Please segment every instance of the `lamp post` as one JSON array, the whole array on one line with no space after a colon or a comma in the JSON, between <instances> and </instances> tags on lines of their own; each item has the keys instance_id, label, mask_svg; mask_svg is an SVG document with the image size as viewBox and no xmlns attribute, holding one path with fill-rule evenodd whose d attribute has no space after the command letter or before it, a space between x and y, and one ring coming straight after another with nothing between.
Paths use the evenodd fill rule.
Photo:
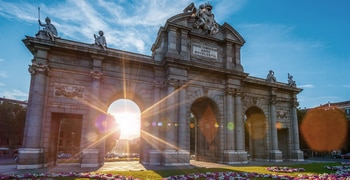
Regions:
<instances>
[{"instance_id":1,"label":"lamp post","mask_svg":"<svg viewBox=\"0 0 350 180\"><path fill-rule=\"evenodd\" d=\"M72 153L72 157L74 154L74 134L76 133L72 132L71 133L71 143L72 141L71 145Z\"/></svg>"}]
</instances>

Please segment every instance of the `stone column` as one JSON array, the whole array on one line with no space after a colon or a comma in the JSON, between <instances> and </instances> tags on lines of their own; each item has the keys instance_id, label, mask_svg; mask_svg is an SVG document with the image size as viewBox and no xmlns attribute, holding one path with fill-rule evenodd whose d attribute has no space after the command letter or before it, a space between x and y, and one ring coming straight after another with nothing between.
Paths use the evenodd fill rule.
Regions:
<instances>
[{"instance_id":1,"label":"stone column","mask_svg":"<svg viewBox=\"0 0 350 180\"><path fill-rule=\"evenodd\" d=\"M234 63L235 69L239 71L243 71L243 66L241 64L241 58L240 53L241 45L236 44L234 47L235 48L234 53Z\"/></svg>"},{"instance_id":2,"label":"stone column","mask_svg":"<svg viewBox=\"0 0 350 180\"><path fill-rule=\"evenodd\" d=\"M83 155L81 163L81 167L97 167L103 164L104 160L104 149L105 144L103 139L102 139L104 135L104 131L100 132L98 130L95 126L95 122L100 112L95 106L89 106L89 112L87 120L88 122L87 131L85 134L87 148L83 150ZM99 102L100 90L101 81L103 77L103 73L101 71L103 57L92 56L93 60L93 66L91 72L90 70L90 75L92 80L91 85L91 93L89 99L89 104L93 105Z\"/></svg>"},{"instance_id":3,"label":"stone column","mask_svg":"<svg viewBox=\"0 0 350 180\"><path fill-rule=\"evenodd\" d=\"M178 81L174 79L168 79L167 84L168 82L167 91L166 112L167 124L163 124L168 127L166 127L166 139L165 144L166 142L165 148L163 152L163 160L162 164L166 166L171 166L176 164L177 163L176 140L177 139L175 131L175 125L177 122L175 118L176 117L175 112L176 103L175 98L176 95L175 90L178 84Z\"/></svg>"},{"instance_id":4,"label":"stone column","mask_svg":"<svg viewBox=\"0 0 350 180\"><path fill-rule=\"evenodd\" d=\"M235 132L236 138L235 136L236 142L236 150L239 151L244 151L245 144L244 139L244 124L242 114L242 106L241 97L241 93L239 89L236 89L235 100Z\"/></svg>"},{"instance_id":5,"label":"stone column","mask_svg":"<svg viewBox=\"0 0 350 180\"><path fill-rule=\"evenodd\" d=\"M190 56L189 56L190 54L189 49L191 49L187 46L189 46L188 40L187 42L188 36L188 30L181 29L181 52L180 50L181 59L186 60L190 60Z\"/></svg>"},{"instance_id":6,"label":"stone column","mask_svg":"<svg viewBox=\"0 0 350 180\"><path fill-rule=\"evenodd\" d=\"M44 165L44 155L43 157L44 150L41 143L42 141L42 126L45 119L46 91L49 68L47 64L48 48L38 47L33 61L28 70L31 75L31 81L30 92L26 117L25 130L24 135L23 148L19 148L19 157L18 162L17 169L33 169L42 168Z\"/></svg>"},{"instance_id":7,"label":"stone column","mask_svg":"<svg viewBox=\"0 0 350 180\"><path fill-rule=\"evenodd\" d=\"M161 153L160 148L161 150L160 143L161 139L159 139L159 129L158 124L160 120L159 114L160 110L160 89L164 84L163 82L159 81L153 81L154 86L153 95L153 116L152 114L153 120L151 124L151 134L152 135L145 137L150 139L152 147L148 152L148 164L151 165L160 165L161 163Z\"/></svg>"},{"instance_id":8,"label":"stone column","mask_svg":"<svg viewBox=\"0 0 350 180\"><path fill-rule=\"evenodd\" d=\"M179 93L178 100L179 113L178 120L179 118L178 127L178 149L179 147L178 156L178 160L177 165L188 165L190 164L189 160L190 154L187 147L189 147L188 138L187 140L187 135L189 132L189 127L187 123L186 125L187 113L187 109L186 88L186 81L179 81L179 90L178 88Z\"/></svg>"},{"instance_id":9,"label":"stone column","mask_svg":"<svg viewBox=\"0 0 350 180\"><path fill-rule=\"evenodd\" d=\"M226 132L224 138L225 136L225 142L224 159L224 163L229 164L234 163L235 149L236 149L235 142L235 125L234 121L233 114L235 112L233 109L233 99L232 95L234 94L234 89L230 88L227 88L226 90L226 94L225 98L226 106L225 104L226 110L224 130Z\"/></svg>"},{"instance_id":10,"label":"stone column","mask_svg":"<svg viewBox=\"0 0 350 180\"><path fill-rule=\"evenodd\" d=\"M235 129L236 151L237 155L236 153L235 161L241 163L247 163L247 153L245 150L245 137L244 132L245 134L245 128L243 115L242 108L242 103L241 96L242 98L242 93L240 89L236 89L235 92L235 105L234 103L235 111Z\"/></svg>"},{"instance_id":11,"label":"stone column","mask_svg":"<svg viewBox=\"0 0 350 180\"><path fill-rule=\"evenodd\" d=\"M291 160L294 161L304 161L304 155L302 151L300 149L299 134L299 130L297 114L297 110L298 102L296 102L296 97L294 97L291 103L291 118L292 136L292 145ZM296 96L295 94L294 96Z\"/></svg>"},{"instance_id":12,"label":"stone column","mask_svg":"<svg viewBox=\"0 0 350 180\"><path fill-rule=\"evenodd\" d=\"M174 27L169 27L168 36L168 49L167 56L175 56L179 54L178 51L180 51L176 49L177 45L177 35L176 30L178 30Z\"/></svg>"},{"instance_id":13,"label":"stone column","mask_svg":"<svg viewBox=\"0 0 350 180\"><path fill-rule=\"evenodd\" d=\"M276 97L275 90L273 89L271 90L270 115L270 126L269 124L270 130L270 138L271 148L269 152L270 158L271 161L280 162L282 161L282 152L278 150L278 137L276 123Z\"/></svg>"},{"instance_id":14,"label":"stone column","mask_svg":"<svg viewBox=\"0 0 350 180\"><path fill-rule=\"evenodd\" d=\"M234 51L232 50L234 50L232 46L232 42L227 42L226 45L226 69L232 69L233 67L233 55Z\"/></svg>"}]
</instances>

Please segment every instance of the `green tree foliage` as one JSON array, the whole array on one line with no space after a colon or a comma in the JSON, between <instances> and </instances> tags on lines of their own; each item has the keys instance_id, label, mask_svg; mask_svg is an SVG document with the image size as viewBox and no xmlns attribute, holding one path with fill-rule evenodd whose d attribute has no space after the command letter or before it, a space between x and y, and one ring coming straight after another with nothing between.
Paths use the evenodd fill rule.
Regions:
<instances>
[{"instance_id":1,"label":"green tree foliage","mask_svg":"<svg viewBox=\"0 0 350 180\"><path fill-rule=\"evenodd\" d=\"M7 147L13 149L17 148L21 146L23 137L25 124L26 110L26 106L24 106L20 104L4 101L0 103L0 146Z\"/></svg>"}]
</instances>

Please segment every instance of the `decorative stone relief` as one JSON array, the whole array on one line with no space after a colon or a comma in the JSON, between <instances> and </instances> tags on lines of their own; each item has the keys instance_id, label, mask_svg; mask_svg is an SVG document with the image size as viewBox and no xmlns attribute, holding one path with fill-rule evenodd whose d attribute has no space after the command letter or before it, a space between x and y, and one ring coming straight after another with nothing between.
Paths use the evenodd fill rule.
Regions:
<instances>
[{"instance_id":1,"label":"decorative stone relief","mask_svg":"<svg viewBox=\"0 0 350 180\"><path fill-rule=\"evenodd\" d=\"M278 110L280 111L276 111L276 117L280 119L288 118L287 117L287 112L283 110Z\"/></svg>"},{"instance_id":2,"label":"decorative stone relief","mask_svg":"<svg viewBox=\"0 0 350 180\"><path fill-rule=\"evenodd\" d=\"M54 96L57 97L61 97L78 98L84 98L84 95L85 87L81 86L65 84L55 83L54 86Z\"/></svg>"}]
</instances>

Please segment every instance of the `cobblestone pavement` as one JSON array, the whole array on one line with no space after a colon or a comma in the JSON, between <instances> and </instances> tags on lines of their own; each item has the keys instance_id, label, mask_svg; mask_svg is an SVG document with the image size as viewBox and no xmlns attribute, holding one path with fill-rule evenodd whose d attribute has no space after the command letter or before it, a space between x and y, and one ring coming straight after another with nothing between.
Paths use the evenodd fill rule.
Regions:
<instances>
[{"instance_id":1,"label":"cobblestone pavement","mask_svg":"<svg viewBox=\"0 0 350 180\"><path fill-rule=\"evenodd\" d=\"M316 162L337 162L344 161L349 162L349 160L338 159L324 158L310 158L304 161L295 162L295 161L274 162L260 161L250 161L246 164L238 164L230 165L214 163L198 161L191 160L190 165L186 166L153 166L140 164L138 161L118 162L106 162L103 166L95 168L82 168L77 164L64 164L46 168L25 170L17 170L14 159L9 158L0 158L0 174L7 175L15 174L36 173L46 173L50 172L54 173L61 172L78 172L101 171L132 171L155 170L184 169L200 167L209 168L223 168L233 166L259 166L263 165L268 166L286 166L294 164L302 164Z\"/></svg>"}]
</instances>

